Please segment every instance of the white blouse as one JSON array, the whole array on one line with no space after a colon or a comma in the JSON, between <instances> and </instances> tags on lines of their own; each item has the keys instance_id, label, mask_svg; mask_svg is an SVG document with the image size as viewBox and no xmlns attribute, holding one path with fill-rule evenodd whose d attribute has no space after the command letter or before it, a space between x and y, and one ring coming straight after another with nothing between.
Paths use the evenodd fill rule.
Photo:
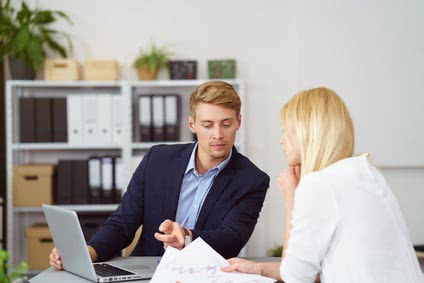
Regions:
<instances>
[{"instance_id":1,"label":"white blouse","mask_svg":"<svg viewBox=\"0 0 424 283\"><path fill-rule=\"evenodd\" d=\"M302 178L295 192L295 201L291 231L285 258L280 267L281 278L287 283L293 283L314 282L317 274L321 272L321 282L336 283L419 283L424 283L424 277L415 254L407 227L400 208L394 195L380 172L371 164L366 156L360 156L341 160L320 171L307 174Z\"/></svg>"}]
</instances>

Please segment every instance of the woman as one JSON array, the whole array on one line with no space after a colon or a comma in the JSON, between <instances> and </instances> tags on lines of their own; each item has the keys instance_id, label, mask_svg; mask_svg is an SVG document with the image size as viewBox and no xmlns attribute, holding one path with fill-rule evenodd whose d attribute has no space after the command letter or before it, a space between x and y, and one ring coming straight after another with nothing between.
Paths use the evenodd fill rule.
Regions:
<instances>
[{"instance_id":1,"label":"woman","mask_svg":"<svg viewBox=\"0 0 424 283\"><path fill-rule=\"evenodd\" d=\"M369 161L366 155L352 157L354 145L354 129L348 110L339 96L328 88L317 88L301 92L292 98L281 110L281 117L284 129L281 141L289 167L278 179L278 186L284 197L287 216L284 245L284 252L281 263L260 263L234 258L229 260L230 265L223 271L235 271L259 274L288 282L312 282L320 277L322 282L341 283L353 282L366 283L370 282L377 283L409 283L424 282L424 278L414 252L407 227L395 197L381 174Z\"/></svg>"}]
</instances>

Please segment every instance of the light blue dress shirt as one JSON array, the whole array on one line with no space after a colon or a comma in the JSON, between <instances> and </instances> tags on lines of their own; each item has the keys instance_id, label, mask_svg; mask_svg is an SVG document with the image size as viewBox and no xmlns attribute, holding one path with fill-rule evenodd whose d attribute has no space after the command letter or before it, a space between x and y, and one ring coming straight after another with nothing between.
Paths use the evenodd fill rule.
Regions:
<instances>
[{"instance_id":1,"label":"light blue dress shirt","mask_svg":"<svg viewBox=\"0 0 424 283\"><path fill-rule=\"evenodd\" d=\"M194 228L202 206L205 199L213 183L215 178L218 174L228 163L232 155L232 149L227 158L215 167L208 170L204 175L200 175L196 169L195 163L198 144L196 143L187 166L181 187L176 216L176 222L189 229L193 229Z\"/></svg>"}]
</instances>

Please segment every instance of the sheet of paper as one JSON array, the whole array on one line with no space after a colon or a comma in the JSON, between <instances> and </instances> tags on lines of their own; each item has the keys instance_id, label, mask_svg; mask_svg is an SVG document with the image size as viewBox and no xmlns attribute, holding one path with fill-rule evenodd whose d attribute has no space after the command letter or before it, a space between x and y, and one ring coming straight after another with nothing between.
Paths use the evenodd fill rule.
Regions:
<instances>
[{"instance_id":1,"label":"sheet of paper","mask_svg":"<svg viewBox=\"0 0 424 283\"><path fill-rule=\"evenodd\" d=\"M173 283L177 282L186 283L218 283L222 282L229 283L268 283L275 282L275 280L261 276L248 274L222 272L221 268L228 265L227 261L200 238L198 238L181 251L168 247L150 283Z\"/></svg>"}]
</instances>

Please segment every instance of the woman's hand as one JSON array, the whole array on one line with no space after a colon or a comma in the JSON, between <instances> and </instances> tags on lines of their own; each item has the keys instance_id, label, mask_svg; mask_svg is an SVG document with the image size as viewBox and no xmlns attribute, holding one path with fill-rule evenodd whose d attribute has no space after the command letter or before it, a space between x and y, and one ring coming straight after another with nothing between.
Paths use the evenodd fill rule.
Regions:
<instances>
[{"instance_id":1,"label":"woman's hand","mask_svg":"<svg viewBox=\"0 0 424 283\"><path fill-rule=\"evenodd\" d=\"M227 272L237 272L262 275L262 269L260 263L258 263L251 261L243 259L237 258L232 258L228 260L227 260L230 265L222 268L222 271Z\"/></svg>"},{"instance_id":2,"label":"woman's hand","mask_svg":"<svg viewBox=\"0 0 424 283\"><path fill-rule=\"evenodd\" d=\"M283 195L285 202L287 208L293 208L294 204L294 194L300 179L300 167L301 166L297 165L296 166L292 166L287 168L286 170L281 172L277 181L277 185L279 189Z\"/></svg>"}]
</instances>

